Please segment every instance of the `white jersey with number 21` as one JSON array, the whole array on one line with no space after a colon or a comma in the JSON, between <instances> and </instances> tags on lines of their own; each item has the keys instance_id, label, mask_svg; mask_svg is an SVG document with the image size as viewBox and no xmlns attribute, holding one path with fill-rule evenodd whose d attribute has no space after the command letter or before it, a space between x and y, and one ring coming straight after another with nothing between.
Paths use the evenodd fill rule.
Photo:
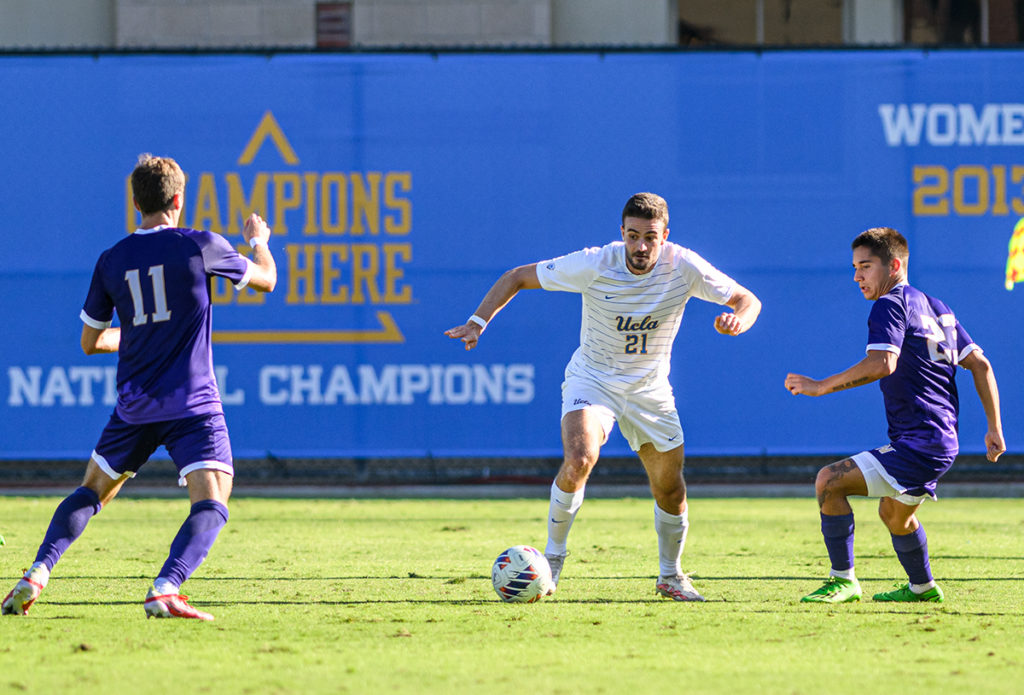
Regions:
<instances>
[{"instance_id":1,"label":"white jersey with number 21","mask_svg":"<svg viewBox=\"0 0 1024 695\"><path fill-rule=\"evenodd\" d=\"M577 376L597 380L609 388L623 391L647 387L668 377L672 344L679 328L686 302L692 297L724 305L731 297L737 285L733 279L718 270L694 251L666 241L654 268L644 275L634 275L626 266L624 242L614 242L602 247L592 247L537 264L538 279L544 290L582 293L581 343L566 368L566 377Z\"/></svg>"}]
</instances>

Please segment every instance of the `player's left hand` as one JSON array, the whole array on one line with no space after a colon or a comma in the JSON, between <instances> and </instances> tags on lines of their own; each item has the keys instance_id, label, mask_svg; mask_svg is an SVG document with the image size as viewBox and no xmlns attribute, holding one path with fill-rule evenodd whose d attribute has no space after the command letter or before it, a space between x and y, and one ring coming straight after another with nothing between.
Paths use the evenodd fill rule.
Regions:
<instances>
[{"instance_id":1,"label":"player's left hand","mask_svg":"<svg viewBox=\"0 0 1024 695\"><path fill-rule=\"evenodd\" d=\"M724 312L715 318L714 325L716 331L722 334L735 336L740 334L743 329L741 322L734 312Z\"/></svg>"},{"instance_id":2,"label":"player's left hand","mask_svg":"<svg viewBox=\"0 0 1024 695\"><path fill-rule=\"evenodd\" d=\"M790 373L785 378L784 386L793 394L798 395L818 396L822 395L821 382L806 376Z\"/></svg>"},{"instance_id":3,"label":"player's left hand","mask_svg":"<svg viewBox=\"0 0 1024 695\"><path fill-rule=\"evenodd\" d=\"M1006 445L1002 433L998 431L990 431L985 434L986 454L987 459L992 462L996 462L1000 455L1006 451Z\"/></svg>"},{"instance_id":4,"label":"player's left hand","mask_svg":"<svg viewBox=\"0 0 1024 695\"><path fill-rule=\"evenodd\" d=\"M449 337L455 339L460 339L464 342L466 350L471 350L477 345L482 329L476 322L467 322L466 324L448 329L444 334Z\"/></svg>"}]
</instances>

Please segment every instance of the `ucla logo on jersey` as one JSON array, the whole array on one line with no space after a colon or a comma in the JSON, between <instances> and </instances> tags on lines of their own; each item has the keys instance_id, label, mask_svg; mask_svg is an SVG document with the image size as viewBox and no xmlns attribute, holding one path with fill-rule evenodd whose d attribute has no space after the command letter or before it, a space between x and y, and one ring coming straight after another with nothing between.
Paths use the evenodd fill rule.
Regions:
<instances>
[{"instance_id":1,"label":"ucla logo on jersey","mask_svg":"<svg viewBox=\"0 0 1024 695\"><path fill-rule=\"evenodd\" d=\"M636 332L654 330L659 324L658 320L653 320L650 316L646 316L638 321L628 316L617 316L616 318L618 331Z\"/></svg>"}]
</instances>

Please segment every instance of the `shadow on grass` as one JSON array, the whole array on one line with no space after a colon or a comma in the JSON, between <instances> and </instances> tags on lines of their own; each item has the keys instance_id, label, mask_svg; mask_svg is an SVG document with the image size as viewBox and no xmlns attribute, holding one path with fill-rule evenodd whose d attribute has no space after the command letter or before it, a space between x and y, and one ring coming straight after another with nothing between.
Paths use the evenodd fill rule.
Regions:
<instances>
[{"instance_id":1,"label":"shadow on grass","mask_svg":"<svg viewBox=\"0 0 1024 695\"><path fill-rule=\"evenodd\" d=\"M318 577L299 576L193 577L188 580L191 586L203 582L220 582L224 581L269 583L288 582L368 581L420 580L441 581L454 585L465 582L490 580L490 575L423 575L413 573L405 575L353 575ZM693 573L689 575L694 581L703 582L728 581L821 581L827 574L823 573L810 575L746 575L742 576L716 575ZM57 575L54 581L73 580L152 580L152 575ZM963 577L942 575L935 578L939 582L990 582L1021 581L1022 575L998 577ZM590 575L570 578L577 581L654 580L654 574L604 576ZM869 581L893 582L899 579L898 564L890 575L878 576L857 575L860 582Z\"/></svg>"},{"instance_id":2,"label":"shadow on grass","mask_svg":"<svg viewBox=\"0 0 1024 695\"><path fill-rule=\"evenodd\" d=\"M912 603L895 605L867 600L859 602L839 605L829 604L807 604L788 597L774 601L772 606L765 606L763 599L738 600L715 598L709 599L702 604L715 608L716 614L720 615L731 606L734 613L769 615L797 615L805 613L824 612L831 615L843 613L855 616L895 615L918 616L925 614L939 616L988 617L1020 617L1021 611L977 611L963 610L948 603ZM499 607L525 604L505 604L495 599L441 599L410 598L402 599L320 600L212 601L194 601L196 605L209 610L262 606L287 608L302 607L391 606L408 605L467 607L493 606ZM567 598L547 599L536 606L582 605L669 606L677 604L659 596L626 599L620 598ZM140 601L105 601L60 601L48 602L48 606L65 609L76 607L89 608L119 606L142 606ZM83 616L67 615L40 615L36 612L32 620L80 620ZM702 610L696 607L680 610ZM701 602L677 602L697 604Z\"/></svg>"}]
</instances>

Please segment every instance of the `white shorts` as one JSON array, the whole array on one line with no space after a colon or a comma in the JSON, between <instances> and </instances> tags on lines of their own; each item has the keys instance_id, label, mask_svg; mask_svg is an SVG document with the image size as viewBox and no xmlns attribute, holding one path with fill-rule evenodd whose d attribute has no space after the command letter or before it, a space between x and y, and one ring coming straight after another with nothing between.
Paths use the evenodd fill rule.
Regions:
<instances>
[{"instance_id":1,"label":"white shorts","mask_svg":"<svg viewBox=\"0 0 1024 695\"><path fill-rule=\"evenodd\" d=\"M562 417L572 411L588 409L599 416L606 442L614 424L618 422L620 430L633 451L638 451L644 443L651 443L658 452L669 451L683 444L684 438L671 386L668 382L640 391L625 393L611 391L596 381L571 375L562 384Z\"/></svg>"},{"instance_id":2,"label":"white shorts","mask_svg":"<svg viewBox=\"0 0 1024 695\"><path fill-rule=\"evenodd\" d=\"M927 500L935 499L927 494L917 496L905 494L905 488L898 483L885 469L881 463L870 451L864 451L850 457L863 474L868 490L868 497L881 498L891 498L909 506L916 506Z\"/></svg>"}]
</instances>

